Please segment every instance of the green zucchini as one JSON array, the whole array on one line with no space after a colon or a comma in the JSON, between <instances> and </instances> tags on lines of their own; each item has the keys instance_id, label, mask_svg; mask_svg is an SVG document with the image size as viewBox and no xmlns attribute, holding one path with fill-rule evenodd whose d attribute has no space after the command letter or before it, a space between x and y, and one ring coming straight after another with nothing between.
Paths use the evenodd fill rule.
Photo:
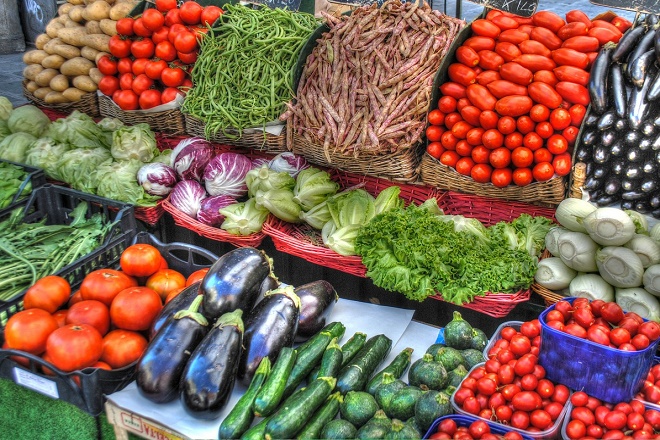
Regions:
<instances>
[{"instance_id":1,"label":"green zucchini","mask_svg":"<svg viewBox=\"0 0 660 440\"><path fill-rule=\"evenodd\" d=\"M332 339L337 337L326 331L321 331L311 338L304 348L298 348L296 358L292 369L286 381L284 388L283 397L285 398L291 395L305 379L315 366L319 364L327 347Z\"/></svg>"},{"instance_id":2,"label":"green zucchini","mask_svg":"<svg viewBox=\"0 0 660 440\"><path fill-rule=\"evenodd\" d=\"M470 323L463 319L460 312L454 310L453 314L453 318L450 322L446 324L444 335L446 345L461 350L472 348L473 328Z\"/></svg>"},{"instance_id":3,"label":"green zucchini","mask_svg":"<svg viewBox=\"0 0 660 440\"><path fill-rule=\"evenodd\" d=\"M348 364L364 345L368 336L364 333L360 332L356 332L353 336L342 345L342 355L343 353L342 367L344 367Z\"/></svg>"},{"instance_id":4,"label":"green zucchini","mask_svg":"<svg viewBox=\"0 0 660 440\"><path fill-rule=\"evenodd\" d=\"M271 373L258 393L254 401L254 415L262 417L267 416L273 413L281 401L284 391L284 386L296 360L296 350L291 347L283 347L278 356L272 368Z\"/></svg>"},{"instance_id":5,"label":"green zucchini","mask_svg":"<svg viewBox=\"0 0 660 440\"><path fill-rule=\"evenodd\" d=\"M263 440L265 431L265 428L269 418L263 418L260 422L253 426L249 429L241 436L241 440ZM218 437L221 438L223 437Z\"/></svg>"},{"instance_id":6,"label":"green zucchini","mask_svg":"<svg viewBox=\"0 0 660 440\"><path fill-rule=\"evenodd\" d=\"M392 345L392 340L383 334L372 337L366 341L364 346L356 355L351 362L342 369L337 377L337 389L345 395L349 391L359 391L364 390L368 380L381 363L387 357Z\"/></svg>"},{"instance_id":7,"label":"green zucchini","mask_svg":"<svg viewBox=\"0 0 660 440\"><path fill-rule=\"evenodd\" d=\"M391 400L398 390L399 390L409 385L400 379L396 378L391 373L385 373L381 385L376 390L374 396L380 408L384 409L388 407Z\"/></svg>"},{"instance_id":8,"label":"green zucchini","mask_svg":"<svg viewBox=\"0 0 660 440\"><path fill-rule=\"evenodd\" d=\"M355 438L358 439L381 439L391 430L391 421L382 409L379 409L370 420L361 427L357 432Z\"/></svg>"},{"instance_id":9,"label":"green zucchini","mask_svg":"<svg viewBox=\"0 0 660 440\"><path fill-rule=\"evenodd\" d=\"M340 405L343 400L343 396L338 391L329 396L323 405L317 410L309 421L297 435L297 439L318 439L323 428L327 423L335 418L339 411Z\"/></svg>"},{"instance_id":10,"label":"green zucchini","mask_svg":"<svg viewBox=\"0 0 660 440\"><path fill-rule=\"evenodd\" d=\"M328 440L341 439L351 439L355 437L357 430L358 429L348 421L343 419L334 419L326 424L321 432L320 438Z\"/></svg>"},{"instance_id":11,"label":"green zucchini","mask_svg":"<svg viewBox=\"0 0 660 440\"><path fill-rule=\"evenodd\" d=\"M422 438L421 434L415 427L410 424L398 419L394 418L392 420L390 431L385 435L384 439L391 440L404 440L417 439Z\"/></svg>"},{"instance_id":12,"label":"green zucchini","mask_svg":"<svg viewBox=\"0 0 660 440\"><path fill-rule=\"evenodd\" d=\"M327 347L323 355L318 372L316 377L336 377L341 368L343 357L342 348L338 345L336 337L334 338Z\"/></svg>"},{"instance_id":13,"label":"green zucchini","mask_svg":"<svg viewBox=\"0 0 660 440\"><path fill-rule=\"evenodd\" d=\"M314 413L325 401L332 392L336 384L336 378L330 377L320 377L285 400L277 411L271 416L266 426L265 433L266 440L279 439L287 439L294 438L297 433L302 429L307 421Z\"/></svg>"},{"instance_id":14,"label":"green zucchini","mask_svg":"<svg viewBox=\"0 0 660 440\"><path fill-rule=\"evenodd\" d=\"M415 404L414 417L421 430L425 432L429 429L433 422L440 417L450 414L453 412L452 406L450 402L450 398L443 392L433 390L429 390L420 397Z\"/></svg>"},{"instance_id":15,"label":"green zucchini","mask_svg":"<svg viewBox=\"0 0 660 440\"><path fill-rule=\"evenodd\" d=\"M393 419L407 420L407 419L415 415L415 405L425 392L427 392L416 386L409 385L395 392L390 401L388 406L382 408L389 417Z\"/></svg>"},{"instance_id":16,"label":"green zucchini","mask_svg":"<svg viewBox=\"0 0 660 440\"><path fill-rule=\"evenodd\" d=\"M330 334L335 337L339 340L342 338L345 332L345 326L340 322L334 322L327 324L319 333L325 332ZM312 337L297 347L298 352L306 350L308 346L314 342Z\"/></svg>"},{"instance_id":17,"label":"green zucchini","mask_svg":"<svg viewBox=\"0 0 660 440\"><path fill-rule=\"evenodd\" d=\"M443 364L438 361L436 361L432 355L427 353L413 363L410 368L408 375L409 385L419 386L424 385L432 390L441 390L447 386L449 382L449 376Z\"/></svg>"},{"instance_id":18,"label":"green zucchini","mask_svg":"<svg viewBox=\"0 0 660 440\"><path fill-rule=\"evenodd\" d=\"M388 372L398 379L402 376L411 364L411 359L414 348L407 347L400 352L388 365L373 376L369 381L366 387L367 392L373 395L378 387L382 383L383 375Z\"/></svg>"},{"instance_id":19,"label":"green zucchini","mask_svg":"<svg viewBox=\"0 0 660 440\"><path fill-rule=\"evenodd\" d=\"M341 417L349 421L358 429L374 416L379 407L376 401L372 395L364 391L349 391L344 397L342 404L340 406Z\"/></svg>"},{"instance_id":20,"label":"green zucchini","mask_svg":"<svg viewBox=\"0 0 660 440\"><path fill-rule=\"evenodd\" d=\"M271 368L270 360L266 355L262 360L254 375L248 388L221 423L219 429L219 438L226 439L238 439L245 431L249 429L254 417L254 413L253 409L255 398L257 394L269 375Z\"/></svg>"}]
</instances>

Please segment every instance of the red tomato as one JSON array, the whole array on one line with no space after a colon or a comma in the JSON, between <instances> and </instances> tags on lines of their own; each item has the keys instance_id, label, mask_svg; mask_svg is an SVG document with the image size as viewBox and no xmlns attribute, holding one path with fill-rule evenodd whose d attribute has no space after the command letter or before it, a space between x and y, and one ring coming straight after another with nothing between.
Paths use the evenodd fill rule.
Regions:
<instances>
[{"instance_id":1,"label":"red tomato","mask_svg":"<svg viewBox=\"0 0 660 440\"><path fill-rule=\"evenodd\" d=\"M479 84L470 84L466 89L466 94L471 103L475 106L484 111L494 110L497 100L491 93L488 88Z\"/></svg>"},{"instance_id":2,"label":"red tomato","mask_svg":"<svg viewBox=\"0 0 660 440\"><path fill-rule=\"evenodd\" d=\"M486 183L490 182L492 172L492 168L489 164L483 163L476 163L472 168L470 172L470 176L475 182L482 183Z\"/></svg>"},{"instance_id":3,"label":"red tomato","mask_svg":"<svg viewBox=\"0 0 660 440\"><path fill-rule=\"evenodd\" d=\"M536 102L550 109L555 109L561 106L562 98L551 85L541 82L536 81L531 83L527 86L530 97Z\"/></svg>"},{"instance_id":4,"label":"red tomato","mask_svg":"<svg viewBox=\"0 0 660 440\"><path fill-rule=\"evenodd\" d=\"M532 21L535 26L540 26L551 30L552 32L557 33L566 23L563 18L551 11L543 10L544 11L539 11L532 15Z\"/></svg>"},{"instance_id":5,"label":"red tomato","mask_svg":"<svg viewBox=\"0 0 660 440\"><path fill-rule=\"evenodd\" d=\"M456 58L459 63L469 67L473 67L479 64L480 57L475 50L467 46L461 46L456 49L455 54ZM458 81L456 82L463 83Z\"/></svg>"},{"instance_id":6,"label":"red tomato","mask_svg":"<svg viewBox=\"0 0 660 440\"><path fill-rule=\"evenodd\" d=\"M546 144L546 148L554 155L558 155L564 153L568 150L568 143L566 139L562 135L558 134L554 134L547 139Z\"/></svg>"},{"instance_id":7,"label":"red tomato","mask_svg":"<svg viewBox=\"0 0 660 440\"><path fill-rule=\"evenodd\" d=\"M19 350L38 355L45 351L47 340L50 334L59 328L57 321L47 310L34 308L36 309L23 310L9 317L4 329L4 336L7 346L12 349Z\"/></svg>"},{"instance_id":8,"label":"red tomato","mask_svg":"<svg viewBox=\"0 0 660 440\"><path fill-rule=\"evenodd\" d=\"M460 113L464 120L474 127L479 127L480 123L480 116L482 112L477 106L468 105L461 108Z\"/></svg>"},{"instance_id":9,"label":"red tomato","mask_svg":"<svg viewBox=\"0 0 660 440\"><path fill-rule=\"evenodd\" d=\"M177 8L177 4L176 0L156 0L155 2L155 6L158 11L162 12L166 12L173 9Z\"/></svg>"},{"instance_id":10,"label":"red tomato","mask_svg":"<svg viewBox=\"0 0 660 440\"><path fill-rule=\"evenodd\" d=\"M492 129L496 128L499 120L497 113L491 110L485 110L487 111L482 111L479 117L479 123L484 130Z\"/></svg>"},{"instance_id":11,"label":"red tomato","mask_svg":"<svg viewBox=\"0 0 660 440\"><path fill-rule=\"evenodd\" d=\"M52 314L58 309L67 303L71 293L71 289L68 281L62 277L54 275L50 275L39 279L26 291L23 301L23 305L24 309L40 308Z\"/></svg>"},{"instance_id":12,"label":"red tomato","mask_svg":"<svg viewBox=\"0 0 660 440\"><path fill-rule=\"evenodd\" d=\"M129 287L137 286L137 281L133 278L126 275L125 273L110 269L99 269L88 274L83 280L80 287L81 295L84 300L90 300L94 299L102 302L107 306L109 306L117 294L121 291Z\"/></svg>"},{"instance_id":13,"label":"red tomato","mask_svg":"<svg viewBox=\"0 0 660 440\"><path fill-rule=\"evenodd\" d=\"M523 145L523 137L521 133L517 132L513 132L505 136L504 141L504 146L513 151L515 149Z\"/></svg>"},{"instance_id":14,"label":"red tomato","mask_svg":"<svg viewBox=\"0 0 660 440\"><path fill-rule=\"evenodd\" d=\"M183 2L179 9L179 14L182 21L186 24L190 25L194 25L199 24L201 19L201 15L203 11L203 7L198 3L192 0Z\"/></svg>"},{"instance_id":15,"label":"red tomato","mask_svg":"<svg viewBox=\"0 0 660 440\"><path fill-rule=\"evenodd\" d=\"M514 29L519 27L519 22L514 19L510 16L504 14L500 14L489 18L494 24L498 26L501 30Z\"/></svg>"},{"instance_id":16,"label":"red tomato","mask_svg":"<svg viewBox=\"0 0 660 440\"><path fill-rule=\"evenodd\" d=\"M469 157L461 157L456 161L455 168L457 172L463 175L469 176L473 167L475 164L473 160Z\"/></svg>"},{"instance_id":17,"label":"red tomato","mask_svg":"<svg viewBox=\"0 0 660 440\"><path fill-rule=\"evenodd\" d=\"M653 321L646 321L641 324L638 329L638 334L644 335L648 338L650 342L654 342L656 340L660 337L660 325Z\"/></svg>"},{"instance_id":18,"label":"red tomato","mask_svg":"<svg viewBox=\"0 0 660 440\"><path fill-rule=\"evenodd\" d=\"M144 20L141 17L134 20L133 27L134 34L137 36L145 38L149 38L152 36L153 32L147 28L144 24Z\"/></svg>"},{"instance_id":19,"label":"red tomato","mask_svg":"<svg viewBox=\"0 0 660 440\"><path fill-rule=\"evenodd\" d=\"M150 109L162 104L161 95L161 91L154 89L149 89L142 92L139 96L139 105L141 109Z\"/></svg>"},{"instance_id":20,"label":"red tomato","mask_svg":"<svg viewBox=\"0 0 660 440\"><path fill-rule=\"evenodd\" d=\"M586 425L580 420L572 420L567 423L566 429L566 434L570 440L580 440L586 436Z\"/></svg>"},{"instance_id":21,"label":"red tomato","mask_svg":"<svg viewBox=\"0 0 660 440\"><path fill-rule=\"evenodd\" d=\"M120 329L139 331L148 329L155 318L162 308L162 301L159 294L149 288L137 286L128 288L123 290L117 294L110 307L110 315L112 323Z\"/></svg>"},{"instance_id":22,"label":"red tomato","mask_svg":"<svg viewBox=\"0 0 660 440\"><path fill-rule=\"evenodd\" d=\"M500 28L490 21L485 19L477 19L472 22L472 34L476 35L493 38L497 38L501 31Z\"/></svg>"},{"instance_id":23,"label":"red tomato","mask_svg":"<svg viewBox=\"0 0 660 440\"><path fill-rule=\"evenodd\" d=\"M525 68L530 70L531 72L535 72L545 70L553 70L556 66L555 62L551 59L543 55L533 54L523 54L512 61L519 64Z\"/></svg>"},{"instance_id":24,"label":"red tomato","mask_svg":"<svg viewBox=\"0 0 660 440\"><path fill-rule=\"evenodd\" d=\"M218 18L219 16L223 14L223 10L219 7L214 5L209 5L204 7L200 15L200 23L205 26L212 26Z\"/></svg>"},{"instance_id":25,"label":"red tomato","mask_svg":"<svg viewBox=\"0 0 660 440\"><path fill-rule=\"evenodd\" d=\"M123 251L120 260L120 265L124 273L131 276L136 276L140 277L149 276L157 272L159 268L161 259L161 255L157 248L151 245L142 243L137 243L130 246Z\"/></svg>"},{"instance_id":26,"label":"red tomato","mask_svg":"<svg viewBox=\"0 0 660 440\"><path fill-rule=\"evenodd\" d=\"M491 151L489 158L490 163L495 169L508 167L511 162L511 151L505 147L498 147Z\"/></svg>"},{"instance_id":27,"label":"red tomato","mask_svg":"<svg viewBox=\"0 0 660 440\"><path fill-rule=\"evenodd\" d=\"M101 80L98 85L99 90L106 96L111 96L115 91L119 90L119 79L114 76L104 76Z\"/></svg>"},{"instance_id":28,"label":"red tomato","mask_svg":"<svg viewBox=\"0 0 660 440\"><path fill-rule=\"evenodd\" d=\"M586 69L589 64L589 58L586 54L567 47L564 47L557 49L552 52L552 59L560 66L571 66L582 69ZM574 37L577 38L586 38L590 39L592 37Z\"/></svg>"},{"instance_id":29,"label":"red tomato","mask_svg":"<svg viewBox=\"0 0 660 440\"><path fill-rule=\"evenodd\" d=\"M513 62L508 62L502 65L499 72L502 78L520 85L526 86L533 81L533 72L518 63L511 61Z\"/></svg>"},{"instance_id":30,"label":"red tomato","mask_svg":"<svg viewBox=\"0 0 660 440\"><path fill-rule=\"evenodd\" d=\"M192 32L188 31L179 31L174 37L173 44L177 51L184 53L188 53L192 52L197 49L198 45L197 40L195 36Z\"/></svg>"},{"instance_id":31,"label":"red tomato","mask_svg":"<svg viewBox=\"0 0 660 440\"><path fill-rule=\"evenodd\" d=\"M134 19L130 17L125 17L120 19L116 23L116 28L118 35L123 36L133 36L133 25Z\"/></svg>"},{"instance_id":32,"label":"red tomato","mask_svg":"<svg viewBox=\"0 0 660 440\"><path fill-rule=\"evenodd\" d=\"M495 52L491 50L483 50L478 52L479 60L479 67L487 71L497 71L500 67L505 61L500 55Z\"/></svg>"},{"instance_id":33,"label":"red tomato","mask_svg":"<svg viewBox=\"0 0 660 440\"><path fill-rule=\"evenodd\" d=\"M110 332L104 337L102 342L103 352L100 359L115 369L121 368L136 362L140 357L148 345L147 339L139 333L133 331L117 329Z\"/></svg>"},{"instance_id":34,"label":"red tomato","mask_svg":"<svg viewBox=\"0 0 660 440\"><path fill-rule=\"evenodd\" d=\"M572 104L580 104L585 106L589 105L590 101L588 89L582 85L566 81L561 81L556 84L556 91L561 95L563 99Z\"/></svg>"},{"instance_id":35,"label":"red tomato","mask_svg":"<svg viewBox=\"0 0 660 440\"><path fill-rule=\"evenodd\" d=\"M566 13L566 20L568 23L577 22L581 22L585 24L587 28L591 28L592 24L589 18L583 11L579 10L572 10Z\"/></svg>"},{"instance_id":36,"label":"red tomato","mask_svg":"<svg viewBox=\"0 0 660 440\"><path fill-rule=\"evenodd\" d=\"M152 8L148 8L143 11L142 16L142 22L143 26L152 32L155 32L162 28L165 22L164 16L162 12L156 9Z\"/></svg>"},{"instance_id":37,"label":"red tomato","mask_svg":"<svg viewBox=\"0 0 660 440\"><path fill-rule=\"evenodd\" d=\"M485 131L482 135L482 142L485 147L489 149L493 150L502 146L504 142L504 139L500 130L494 129L490 129Z\"/></svg>"},{"instance_id":38,"label":"red tomato","mask_svg":"<svg viewBox=\"0 0 660 440\"><path fill-rule=\"evenodd\" d=\"M532 99L526 96L507 96L498 100L495 105L495 110L501 115L515 117L527 114L533 105Z\"/></svg>"},{"instance_id":39,"label":"red tomato","mask_svg":"<svg viewBox=\"0 0 660 440\"><path fill-rule=\"evenodd\" d=\"M146 74L143 73L138 75L133 79L131 84L131 88L137 95L141 95L145 91L151 88L154 84L154 80L148 77Z\"/></svg>"},{"instance_id":40,"label":"red tomato","mask_svg":"<svg viewBox=\"0 0 660 440\"><path fill-rule=\"evenodd\" d=\"M131 55L131 47L132 45L131 40L125 39L119 35L116 35L111 37L108 43L108 47L111 55L117 58L125 58Z\"/></svg>"},{"instance_id":41,"label":"red tomato","mask_svg":"<svg viewBox=\"0 0 660 440\"><path fill-rule=\"evenodd\" d=\"M556 33L546 28L542 27L536 27L532 29L530 36L531 39L540 42L546 46L549 50L555 50L561 47L562 41L556 34Z\"/></svg>"},{"instance_id":42,"label":"red tomato","mask_svg":"<svg viewBox=\"0 0 660 440\"><path fill-rule=\"evenodd\" d=\"M497 187L502 188L506 187L511 184L512 180L512 170L509 168L500 168L498 169L494 169L491 175L491 183Z\"/></svg>"},{"instance_id":43,"label":"red tomato","mask_svg":"<svg viewBox=\"0 0 660 440\"><path fill-rule=\"evenodd\" d=\"M538 151L542 147L543 143L543 139L535 132L531 132L526 134L523 138L523 146L524 146L534 152Z\"/></svg>"},{"instance_id":44,"label":"red tomato","mask_svg":"<svg viewBox=\"0 0 660 440\"><path fill-rule=\"evenodd\" d=\"M554 173L554 169L550 162L542 162L537 164L533 167L532 172L533 176L536 181L545 181L549 180L553 177Z\"/></svg>"},{"instance_id":45,"label":"red tomato","mask_svg":"<svg viewBox=\"0 0 660 440\"><path fill-rule=\"evenodd\" d=\"M484 434L485 435L490 433L490 427L485 421L481 420L476 420L470 424L468 429L469 433L473 438L477 439L484 438Z\"/></svg>"},{"instance_id":46,"label":"red tomato","mask_svg":"<svg viewBox=\"0 0 660 440\"><path fill-rule=\"evenodd\" d=\"M69 372L82 369L93 365L100 359L102 352L102 336L93 326L85 324L69 324L52 332L47 341L46 350L49 360L54 366L65 372Z\"/></svg>"},{"instance_id":47,"label":"red tomato","mask_svg":"<svg viewBox=\"0 0 660 440\"><path fill-rule=\"evenodd\" d=\"M95 328L103 336L108 332L110 325L110 317L108 307L102 302L95 300L83 300L70 307L66 316L66 324L88 324Z\"/></svg>"},{"instance_id":48,"label":"red tomato","mask_svg":"<svg viewBox=\"0 0 660 440\"><path fill-rule=\"evenodd\" d=\"M135 40L131 45L131 54L136 58L151 58L154 54L155 50L155 46L152 40L148 38L145 38L140 40Z\"/></svg>"},{"instance_id":49,"label":"red tomato","mask_svg":"<svg viewBox=\"0 0 660 440\"><path fill-rule=\"evenodd\" d=\"M549 120L553 127L557 130L562 130L568 127L571 123L571 116L568 110L561 108L557 108L551 112Z\"/></svg>"},{"instance_id":50,"label":"red tomato","mask_svg":"<svg viewBox=\"0 0 660 440\"><path fill-rule=\"evenodd\" d=\"M505 135L512 133L516 131L516 120L509 116L504 116L498 120L497 125L497 130L500 134Z\"/></svg>"},{"instance_id":51,"label":"red tomato","mask_svg":"<svg viewBox=\"0 0 660 440\"><path fill-rule=\"evenodd\" d=\"M565 25L557 31L557 36L564 40L577 36L583 36L587 35L588 27L585 23L581 22L572 22Z\"/></svg>"},{"instance_id":52,"label":"red tomato","mask_svg":"<svg viewBox=\"0 0 660 440\"><path fill-rule=\"evenodd\" d=\"M117 61L113 59L107 55L103 55L105 56L100 57L97 62L97 66L100 72L104 75L115 75L118 73L117 66Z\"/></svg>"},{"instance_id":53,"label":"red tomato","mask_svg":"<svg viewBox=\"0 0 660 440\"><path fill-rule=\"evenodd\" d=\"M171 88L167 87L169 88L165 88L161 94L161 100L163 104L166 103L170 102L176 99L178 95L182 95L182 92L176 88Z\"/></svg>"},{"instance_id":54,"label":"red tomato","mask_svg":"<svg viewBox=\"0 0 660 440\"><path fill-rule=\"evenodd\" d=\"M475 35L476 36L469 37L462 45L470 47L476 51L485 50L494 50L496 42L493 38Z\"/></svg>"},{"instance_id":55,"label":"red tomato","mask_svg":"<svg viewBox=\"0 0 660 440\"><path fill-rule=\"evenodd\" d=\"M168 67L162 70L160 81L166 86L169 87L177 87L182 85L185 78L185 73L183 69L176 67Z\"/></svg>"},{"instance_id":56,"label":"red tomato","mask_svg":"<svg viewBox=\"0 0 660 440\"><path fill-rule=\"evenodd\" d=\"M492 82L491 82L486 86L491 93L497 98L502 98L506 96L513 95L528 95L527 87L516 84L510 81L504 80L497 80Z\"/></svg>"},{"instance_id":57,"label":"red tomato","mask_svg":"<svg viewBox=\"0 0 660 440\"><path fill-rule=\"evenodd\" d=\"M186 283L186 278L178 271L171 269L164 269L156 272L147 279L145 286L157 292L161 297L164 300L171 291L180 288L185 287Z\"/></svg>"}]
</instances>

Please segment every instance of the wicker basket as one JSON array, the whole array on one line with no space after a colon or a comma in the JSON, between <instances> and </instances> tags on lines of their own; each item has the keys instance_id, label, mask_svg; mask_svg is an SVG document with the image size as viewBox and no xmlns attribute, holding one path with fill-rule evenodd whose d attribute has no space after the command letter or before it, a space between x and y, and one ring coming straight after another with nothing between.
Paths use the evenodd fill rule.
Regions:
<instances>
[{"instance_id":1,"label":"wicker basket","mask_svg":"<svg viewBox=\"0 0 660 440\"><path fill-rule=\"evenodd\" d=\"M114 117L129 125L134 125L140 123L145 123L149 125L154 132L159 132L172 135L180 135L185 133L184 119L183 115L179 109L174 109L157 112L152 112L139 110L129 111L125 111L121 109L108 97L101 94L98 98L100 115L104 117Z\"/></svg>"},{"instance_id":2,"label":"wicker basket","mask_svg":"<svg viewBox=\"0 0 660 440\"><path fill-rule=\"evenodd\" d=\"M164 213L163 202L164 204L164 199L162 199L157 202L156 206L148 207L135 206L134 208L135 218L143 222L152 227L156 225Z\"/></svg>"},{"instance_id":3,"label":"wicker basket","mask_svg":"<svg viewBox=\"0 0 660 440\"><path fill-rule=\"evenodd\" d=\"M226 137L222 133L218 133L209 139L206 136L205 129L205 125L203 121L190 115L184 114L185 120L186 130L189 135L198 137L205 138L212 142L244 148L277 153L287 151L286 138L286 134L276 135L258 130L244 130L241 136L238 138L238 132L234 130L227 130L236 133L236 139Z\"/></svg>"},{"instance_id":4,"label":"wicker basket","mask_svg":"<svg viewBox=\"0 0 660 440\"><path fill-rule=\"evenodd\" d=\"M209 239L223 242L227 242L237 247L243 247L248 246L255 247L259 246L265 237L265 232L260 232L245 236L233 235L222 229L210 226L200 222L185 214L180 211L170 203L168 199L164 199L162 205L164 210L170 214L174 220L175 224L195 232L201 236Z\"/></svg>"},{"instance_id":5,"label":"wicker basket","mask_svg":"<svg viewBox=\"0 0 660 440\"><path fill-rule=\"evenodd\" d=\"M337 153L330 150L326 151L322 145L310 141L295 133L291 133L290 149L296 154L304 156L309 162L319 165L362 175L368 175L378 178L382 178L405 184L418 182L420 160L423 150L421 143L414 147L389 154L356 157ZM287 126L288 131L292 129Z\"/></svg>"},{"instance_id":6,"label":"wicker basket","mask_svg":"<svg viewBox=\"0 0 660 440\"><path fill-rule=\"evenodd\" d=\"M464 304L460 307L465 307L496 318L501 318L506 316L514 309L516 305L529 300L531 295L531 291L528 289L511 294L505 293L488 293L484 296L478 296L474 298L472 302ZM438 295L430 297L439 300L443 300L442 295Z\"/></svg>"},{"instance_id":7,"label":"wicker basket","mask_svg":"<svg viewBox=\"0 0 660 440\"><path fill-rule=\"evenodd\" d=\"M27 100L40 107L54 110L63 115L53 115L53 117L49 116L50 120L58 119L67 115L77 110L88 115L93 118L97 118L101 116L99 106L99 101L96 93L85 93L79 101L67 103L53 104L47 104L44 100L37 98L30 92L26 88L26 83L25 80L22 84L23 93Z\"/></svg>"},{"instance_id":8,"label":"wicker basket","mask_svg":"<svg viewBox=\"0 0 660 440\"><path fill-rule=\"evenodd\" d=\"M462 175L452 168L443 164L428 154L424 154L421 162L420 175L422 183L442 189L513 201L517 201L547 206L557 206L566 196L566 178L557 176L545 182L534 182L525 186L510 185L504 188L499 188L490 183L486 184L475 182L472 178Z\"/></svg>"}]
</instances>

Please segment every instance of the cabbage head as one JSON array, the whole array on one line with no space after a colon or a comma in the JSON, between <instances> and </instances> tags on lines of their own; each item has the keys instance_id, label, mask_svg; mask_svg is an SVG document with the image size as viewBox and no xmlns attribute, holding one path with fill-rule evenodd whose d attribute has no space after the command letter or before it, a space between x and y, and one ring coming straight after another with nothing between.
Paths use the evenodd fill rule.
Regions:
<instances>
[{"instance_id":1,"label":"cabbage head","mask_svg":"<svg viewBox=\"0 0 660 440\"><path fill-rule=\"evenodd\" d=\"M111 161L105 162L99 166L96 172L97 186L96 193L100 196L128 203L144 206L155 206L156 202L160 197L151 196L147 194L137 180L137 172L145 164L136 158L131 160Z\"/></svg>"},{"instance_id":2,"label":"cabbage head","mask_svg":"<svg viewBox=\"0 0 660 440\"><path fill-rule=\"evenodd\" d=\"M96 169L103 162L112 160L110 151L102 147L96 148L78 148L67 151L62 155L56 165L59 173L62 178L61 180L69 184L75 189L86 192L95 193L96 187Z\"/></svg>"},{"instance_id":3,"label":"cabbage head","mask_svg":"<svg viewBox=\"0 0 660 440\"><path fill-rule=\"evenodd\" d=\"M75 148L94 148L101 147L110 148L111 136L103 131L89 115L76 110L66 117L57 120L51 123L46 132L47 136L60 143L66 143Z\"/></svg>"},{"instance_id":4,"label":"cabbage head","mask_svg":"<svg viewBox=\"0 0 660 440\"><path fill-rule=\"evenodd\" d=\"M25 163L32 166L43 169L48 177L60 181L65 181L64 177L60 173L58 166L58 161L70 148L68 144L57 142L48 137L43 137L37 139L32 143L26 156Z\"/></svg>"},{"instance_id":5,"label":"cabbage head","mask_svg":"<svg viewBox=\"0 0 660 440\"><path fill-rule=\"evenodd\" d=\"M30 134L34 137L40 137L43 135L50 124L50 120L40 109L33 105L24 105L12 110L7 120L8 126L12 133L24 132Z\"/></svg>"},{"instance_id":6,"label":"cabbage head","mask_svg":"<svg viewBox=\"0 0 660 440\"><path fill-rule=\"evenodd\" d=\"M29 148L36 138L29 133L19 132L18 133L14 133L4 138L0 144L0 159L3 159L20 163L25 163L25 159Z\"/></svg>"},{"instance_id":7,"label":"cabbage head","mask_svg":"<svg viewBox=\"0 0 660 440\"><path fill-rule=\"evenodd\" d=\"M144 163L149 163L159 154L154 133L148 124L144 123L140 123L132 126L124 126L113 132L112 138L111 153L116 160L127 160L136 159Z\"/></svg>"},{"instance_id":8,"label":"cabbage head","mask_svg":"<svg viewBox=\"0 0 660 440\"><path fill-rule=\"evenodd\" d=\"M0 96L0 120L5 121L7 120L9 116L13 109L13 106L8 98L3 96Z\"/></svg>"},{"instance_id":9,"label":"cabbage head","mask_svg":"<svg viewBox=\"0 0 660 440\"><path fill-rule=\"evenodd\" d=\"M6 137L12 134L5 120L0 119L0 142Z\"/></svg>"}]
</instances>

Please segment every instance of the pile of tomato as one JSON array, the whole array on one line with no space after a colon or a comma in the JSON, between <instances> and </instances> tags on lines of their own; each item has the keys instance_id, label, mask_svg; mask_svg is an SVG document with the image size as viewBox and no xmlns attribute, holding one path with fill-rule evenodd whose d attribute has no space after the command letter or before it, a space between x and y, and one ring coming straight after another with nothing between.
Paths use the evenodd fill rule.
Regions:
<instances>
[{"instance_id":1,"label":"pile of tomato","mask_svg":"<svg viewBox=\"0 0 660 440\"><path fill-rule=\"evenodd\" d=\"M103 56L97 62L97 66L104 76L99 83L99 90L111 98L122 110L149 109L174 100L192 86L190 71L198 56L199 39L203 37L209 28L223 12L220 7L212 5L204 7L194 1L186 1L178 8L176 0L155 0L155 8L147 8L138 18L127 17L117 21L117 34L111 38L109 44L110 56Z\"/></svg>"},{"instance_id":2,"label":"pile of tomato","mask_svg":"<svg viewBox=\"0 0 660 440\"><path fill-rule=\"evenodd\" d=\"M553 309L548 311L544 318L544 322L547 326L579 338L586 339L594 343L626 351L637 351L646 349L649 345L660 338L660 324L654 321L646 321L640 316L634 312L624 312L617 303L600 300L589 301L585 298L576 298L572 303L566 300L556 302Z\"/></svg>"},{"instance_id":3,"label":"pile of tomato","mask_svg":"<svg viewBox=\"0 0 660 440\"><path fill-rule=\"evenodd\" d=\"M70 372L86 368L119 369L136 362L148 345L147 332L164 305L186 287L202 279L207 269L194 272L187 277L177 271L168 268L167 263L156 247L148 244L135 244L126 248L120 258L121 270L105 268L92 271L84 277L78 291L72 293L70 283L60 276L52 275L40 279L26 291L23 301L24 309L9 318L4 329L4 340L3 349L13 349L39 356L61 371ZM25 357L13 356L14 360L25 365L29 362ZM52 374L50 369L43 367L43 373Z\"/></svg>"},{"instance_id":4,"label":"pile of tomato","mask_svg":"<svg viewBox=\"0 0 660 440\"><path fill-rule=\"evenodd\" d=\"M441 96L435 109L429 112L426 136L428 141L427 152L442 163L479 183L491 183L498 187L512 185L524 186L536 181L547 181L556 175L565 176L571 172L571 150L577 138L580 125L590 101L588 89L589 69L601 46L610 41L618 41L631 23L620 17L608 21L597 19L592 21L583 12L575 10L567 13L565 19L550 11L540 11L527 18L492 9L484 17L474 20L471 27L472 35L455 51L456 61L448 66L448 81L440 86Z\"/></svg>"},{"instance_id":5,"label":"pile of tomato","mask_svg":"<svg viewBox=\"0 0 660 440\"><path fill-rule=\"evenodd\" d=\"M565 385L556 384L545 377L545 370L538 362L538 356L541 339L541 324L536 319L522 324L520 330L507 326L503 327L497 340L493 344L488 353L488 360L472 369L457 389L453 397L454 403L466 413L532 433L547 431L555 427L570 396L570 390Z\"/></svg>"},{"instance_id":6,"label":"pile of tomato","mask_svg":"<svg viewBox=\"0 0 660 440\"><path fill-rule=\"evenodd\" d=\"M657 433L660 429L660 412L654 409L648 409L640 400L633 400L629 402L621 402L614 404L603 402L582 391L574 392L570 399L572 409L568 417L566 425L564 438L575 439L594 438L621 439L625 438L636 439L656 439L660 437Z\"/></svg>"},{"instance_id":7,"label":"pile of tomato","mask_svg":"<svg viewBox=\"0 0 660 440\"><path fill-rule=\"evenodd\" d=\"M497 435L492 432L490 426L486 421L480 420L474 420L468 425L462 423L458 424L453 418L447 417L440 421L437 426L436 431L427 438L437 440L448 440L452 439L459 440L496 440L500 439L509 440L522 440L523 436L519 433L515 431L508 431L502 435Z\"/></svg>"}]
</instances>

